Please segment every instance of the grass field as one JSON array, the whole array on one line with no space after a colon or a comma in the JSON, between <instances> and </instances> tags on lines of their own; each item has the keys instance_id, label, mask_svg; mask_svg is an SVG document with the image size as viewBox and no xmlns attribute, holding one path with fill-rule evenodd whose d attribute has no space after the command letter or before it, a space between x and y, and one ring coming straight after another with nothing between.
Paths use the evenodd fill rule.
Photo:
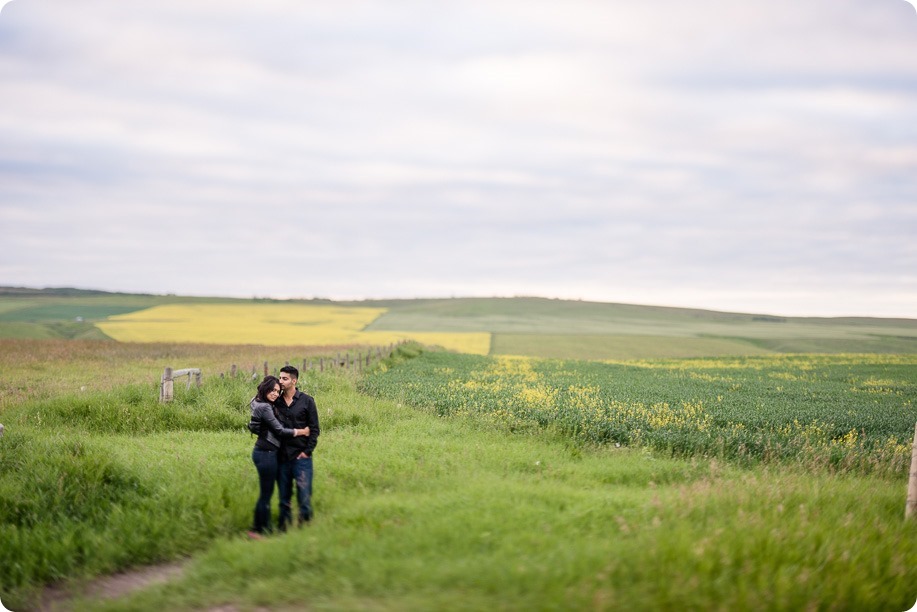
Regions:
<instances>
[{"instance_id":1,"label":"grass field","mask_svg":"<svg viewBox=\"0 0 917 612\"><path fill-rule=\"evenodd\" d=\"M772 352L748 340L723 338L691 338L633 334L617 335L581 335L501 333L494 334L490 355L513 355L587 360L697 357L724 355L756 355Z\"/></svg>"},{"instance_id":2,"label":"grass field","mask_svg":"<svg viewBox=\"0 0 917 612\"><path fill-rule=\"evenodd\" d=\"M536 362L419 352L407 346L368 382L410 392L383 398L361 394L352 373L309 373L303 387L317 398L323 430L316 456L316 520L309 528L254 543L240 536L250 522L256 487L249 435L243 429L253 383L207 375L200 391L177 386L176 402L164 407L155 400L161 365L252 363L301 359L291 347L0 341L0 378L5 386L0 419L8 428L0 445L0 598L10 610L34 608L47 581L65 580L78 592L83 580L133 566L176 559L190 559L183 573L167 582L112 601L88 595L66 606L88 610L232 609L425 610L685 609L690 610L907 610L917 597L917 522L903 520L905 481L901 472L862 469L839 462L810 465L787 461L747 463L700 453L677 458L652 447L593 442L546 423L490 419L466 409L449 415L419 387L404 388L406 379L438 381L451 368L450 380L478 382L481 404L501 380L523 408L553 381L576 374L569 362ZM651 407L666 397L708 401L701 393L724 394L725 408L753 420L764 418L756 406L803 392L827 400L812 409L827 410L838 396L864 400L864 413L843 418L860 419L867 434L880 426L868 420L874 400L883 413L914 398L911 358L809 357L652 361L629 364L578 364L579 381L563 381L565 390L611 371L610 393Z\"/></svg>"},{"instance_id":3,"label":"grass field","mask_svg":"<svg viewBox=\"0 0 917 612\"><path fill-rule=\"evenodd\" d=\"M64 606L96 610L224 609L430 610L555 609L906 610L917 598L917 523L902 520L917 387L917 320L813 319L527 298L374 301L350 303L78 294L0 296L0 420L8 431L0 440L0 600L12 610L37 608L44 584L61 581L75 590L95 576L152 563L189 558L185 571L165 585L111 601L88 595ZM407 338L466 354L400 349L396 358L361 381L352 373L307 373L304 387L318 399L323 431L316 462L316 522L311 528L255 543L240 537L250 522L257 483L244 428L253 370L385 343ZM191 392L176 384L176 402L165 407L156 402L159 376L164 367L202 367L206 384ZM219 379L233 363L246 375L235 380ZM530 360L515 355L592 361Z\"/></svg>"},{"instance_id":4,"label":"grass field","mask_svg":"<svg viewBox=\"0 0 917 612\"><path fill-rule=\"evenodd\" d=\"M917 353L917 320L904 319L832 318L797 318L660 307L526 298L499 299L491 298L467 298L447 300L417 300L379 302L390 309L368 327L372 330L399 329L438 329L444 331L487 331L493 333L492 354L517 354L541 357L590 359L620 359L703 356L751 355L769 353Z\"/></svg>"},{"instance_id":5,"label":"grass field","mask_svg":"<svg viewBox=\"0 0 917 612\"><path fill-rule=\"evenodd\" d=\"M746 355L774 353L917 353L917 319L799 318L660 307L527 298L456 298L349 302L250 300L166 296L25 294L0 296L0 338L65 338L104 339L109 334L119 341L155 341L245 343L271 343L379 345L408 338L427 344L475 354L517 354L551 358L616 359ZM360 330L334 322L323 332L310 310L317 313L324 309L343 311L353 309L353 320L364 321ZM236 320L217 322L218 314L189 318L194 312L205 312L238 312ZM305 313L274 318L271 312ZM369 311L377 313L373 319L362 318Z\"/></svg>"}]
</instances>

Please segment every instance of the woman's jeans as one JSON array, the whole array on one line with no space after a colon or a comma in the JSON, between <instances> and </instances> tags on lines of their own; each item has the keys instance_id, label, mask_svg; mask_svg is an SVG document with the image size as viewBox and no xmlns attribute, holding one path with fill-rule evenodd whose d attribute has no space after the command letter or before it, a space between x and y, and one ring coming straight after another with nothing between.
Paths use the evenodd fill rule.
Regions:
<instances>
[{"instance_id":1,"label":"woman's jeans","mask_svg":"<svg viewBox=\"0 0 917 612\"><path fill-rule=\"evenodd\" d=\"M254 509L254 516L253 531L260 533L271 532L271 499L278 473L278 452L261 450L256 448L251 455L259 476L260 494Z\"/></svg>"},{"instance_id":2,"label":"woman's jeans","mask_svg":"<svg viewBox=\"0 0 917 612\"><path fill-rule=\"evenodd\" d=\"M292 520L292 497L293 489L296 489L299 508L298 515L299 523L311 521L312 516L311 499L312 491L313 469L312 457L282 461L279 465L279 481L280 509L279 526L282 531L286 529L288 525Z\"/></svg>"}]
</instances>

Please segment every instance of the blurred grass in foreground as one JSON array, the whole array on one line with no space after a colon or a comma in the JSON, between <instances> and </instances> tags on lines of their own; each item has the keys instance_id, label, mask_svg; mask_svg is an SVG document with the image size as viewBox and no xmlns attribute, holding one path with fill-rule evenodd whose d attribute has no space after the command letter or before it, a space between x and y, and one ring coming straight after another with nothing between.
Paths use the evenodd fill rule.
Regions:
<instances>
[{"instance_id":1,"label":"blurred grass in foreground","mask_svg":"<svg viewBox=\"0 0 917 612\"><path fill-rule=\"evenodd\" d=\"M36 585L57 578L79 579L147 563L192 556L183 577L112 602L89 598L72 602L76 609L123 610L202 609L221 607L351 610L708 609L798 609L907 610L917 595L917 522L904 522L905 478L875 478L788 466L745 469L707 459L672 459L648 451L587 445L555 432L531 429L515 434L499 423L484 428L474 415L445 418L389 400L369 398L356 392L351 377L312 373L304 384L317 400L324 428L316 455L315 522L306 529L254 543L243 538L256 496L256 479L250 456L252 440L243 429L251 382L208 380L199 392L178 392L175 404L165 409L156 402L155 385L132 383L74 398L50 397L5 408L3 419L12 425L0 442L0 595L9 609L27 609L37 602Z\"/></svg>"}]
</instances>

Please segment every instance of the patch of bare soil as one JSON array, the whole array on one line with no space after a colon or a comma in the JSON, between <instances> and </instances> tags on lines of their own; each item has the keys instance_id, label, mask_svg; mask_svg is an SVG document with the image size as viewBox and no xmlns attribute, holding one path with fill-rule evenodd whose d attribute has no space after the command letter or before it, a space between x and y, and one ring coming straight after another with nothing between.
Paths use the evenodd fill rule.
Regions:
<instances>
[{"instance_id":1,"label":"patch of bare soil","mask_svg":"<svg viewBox=\"0 0 917 612\"><path fill-rule=\"evenodd\" d=\"M145 587L166 582L181 575L185 567L185 562L171 563L145 567L95 579L84 584L75 586L51 586L45 589L35 610L42 612L61 611L69 609L71 600L77 596L105 599L118 598Z\"/></svg>"}]
</instances>

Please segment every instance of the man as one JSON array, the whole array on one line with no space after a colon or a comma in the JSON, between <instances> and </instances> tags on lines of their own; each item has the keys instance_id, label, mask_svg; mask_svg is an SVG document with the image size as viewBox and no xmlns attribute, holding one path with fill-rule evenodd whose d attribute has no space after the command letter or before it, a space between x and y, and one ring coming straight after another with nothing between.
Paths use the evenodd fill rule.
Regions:
<instances>
[{"instance_id":1,"label":"man","mask_svg":"<svg viewBox=\"0 0 917 612\"><path fill-rule=\"evenodd\" d=\"M280 370L279 379L282 392L275 403L280 421L285 427L299 429L309 428L309 435L284 440L279 458L278 480L280 501L279 528L284 532L292 519L292 495L295 480L298 505L298 525L310 521L312 517L311 499L313 474L312 456L320 431L317 410L314 398L296 389L299 373L298 369L292 366L285 366Z\"/></svg>"}]
</instances>

